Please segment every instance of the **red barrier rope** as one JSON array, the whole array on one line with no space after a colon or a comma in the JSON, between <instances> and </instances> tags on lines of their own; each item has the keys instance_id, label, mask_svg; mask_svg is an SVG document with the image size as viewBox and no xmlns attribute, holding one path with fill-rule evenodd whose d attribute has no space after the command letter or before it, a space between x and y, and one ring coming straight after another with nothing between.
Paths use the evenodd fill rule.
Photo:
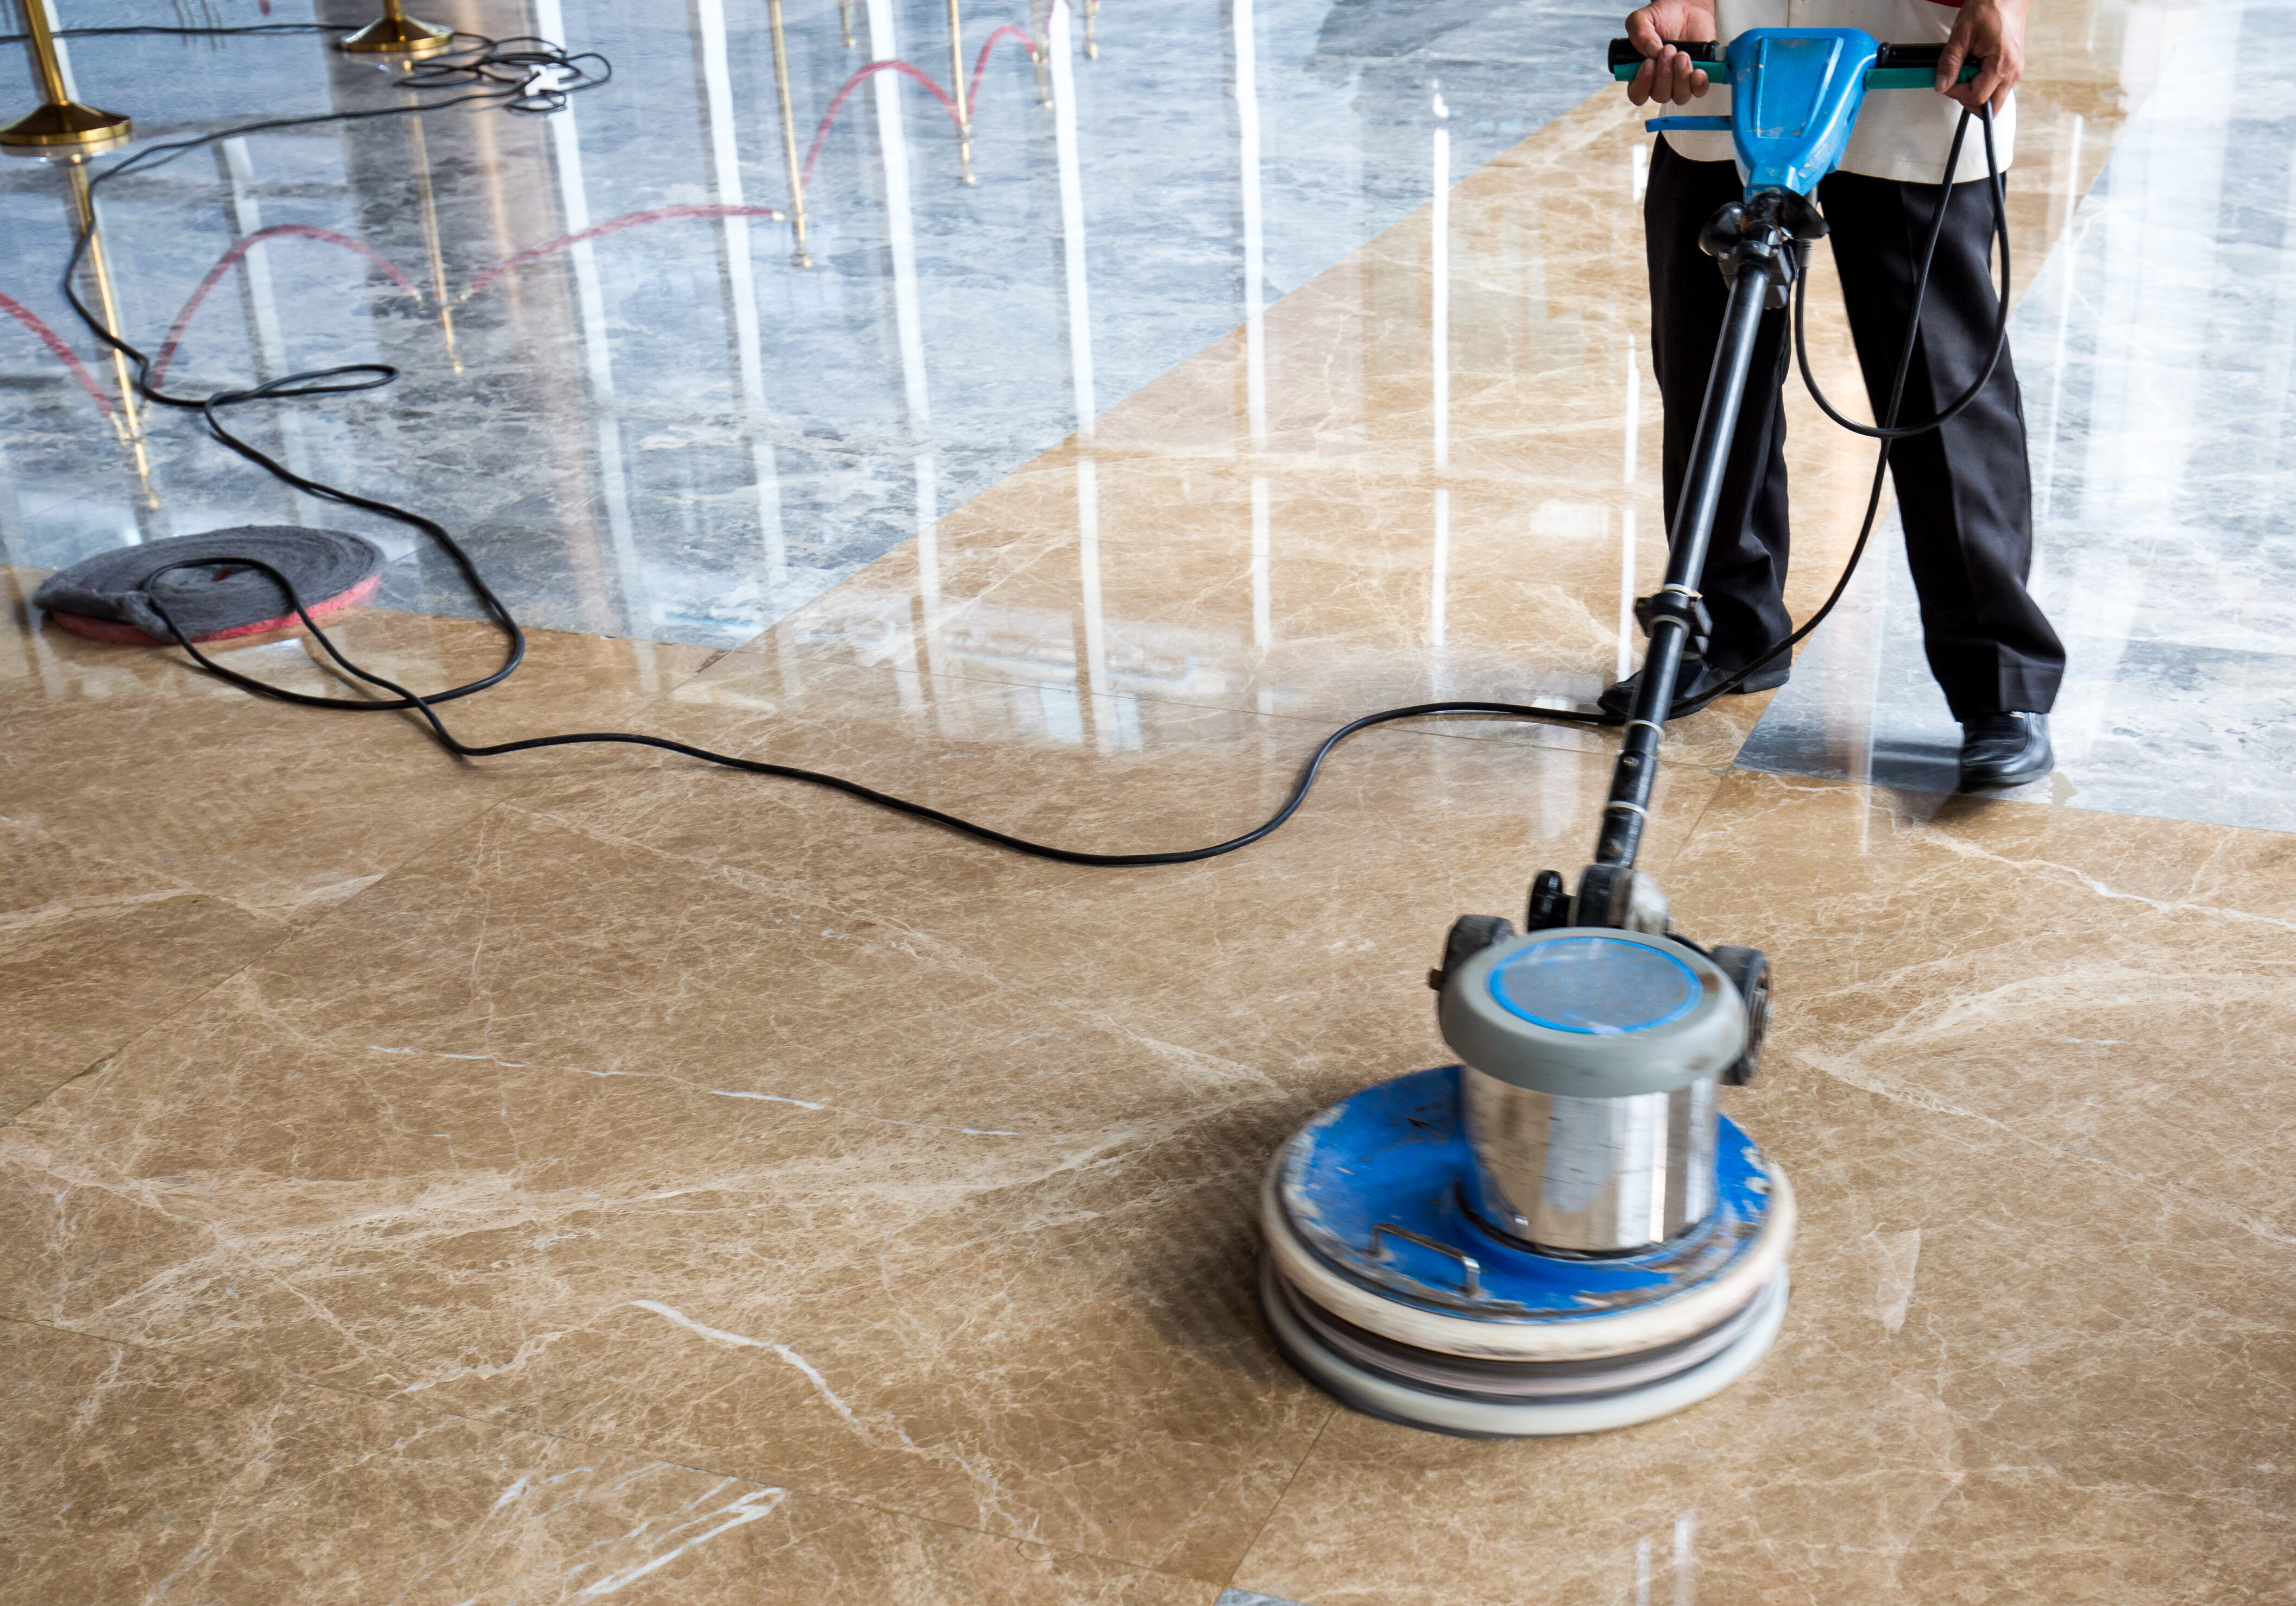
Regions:
<instances>
[{"instance_id":1,"label":"red barrier rope","mask_svg":"<svg viewBox=\"0 0 2296 1606\"><path fill-rule=\"evenodd\" d=\"M482 292L504 273L578 243L637 225L677 218L750 217L783 221L784 215L775 209L759 206L707 203L679 203L628 214L529 249L496 263L478 276L457 300L466 301Z\"/></svg>"},{"instance_id":2,"label":"red barrier rope","mask_svg":"<svg viewBox=\"0 0 2296 1606\"><path fill-rule=\"evenodd\" d=\"M116 416L116 408L109 397L98 384L79 357L68 346L34 313L4 293L0 293L0 309L23 325L65 365L80 385L96 403L108 418Z\"/></svg>"},{"instance_id":3,"label":"red barrier rope","mask_svg":"<svg viewBox=\"0 0 2296 1606\"><path fill-rule=\"evenodd\" d=\"M968 107L977 105L980 87L988 65L991 50L999 39L1009 36L1021 41L1033 64L1039 57L1039 46L1030 35L1017 25L1002 25L990 34L979 52L967 97Z\"/></svg>"},{"instance_id":4,"label":"red barrier rope","mask_svg":"<svg viewBox=\"0 0 2296 1606\"><path fill-rule=\"evenodd\" d=\"M871 76L884 70L897 70L919 81L940 101L953 121L962 126L956 106L947 92L931 77L906 61L888 60L868 63L853 74L834 95L818 127L802 169L801 183L808 183L816 161L839 111L852 91Z\"/></svg>"},{"instance_id":5,"label":"red barrier rope","mask_svg":"<svg viewBox=\"0 0 2296 1606\"><path fill-rule=\"evenodd\" d=\"M421 301L420 292L411 279L391 260L361 242L327 229L302 224L281 224L266 227L236 240L209 272L177 316L158 355L147 383L153 390L159 388L190 321L212 289L255 245L273 237L298 237L316 239L355 251L380 267L408 295Z\"/></svg>"}]
</instances>

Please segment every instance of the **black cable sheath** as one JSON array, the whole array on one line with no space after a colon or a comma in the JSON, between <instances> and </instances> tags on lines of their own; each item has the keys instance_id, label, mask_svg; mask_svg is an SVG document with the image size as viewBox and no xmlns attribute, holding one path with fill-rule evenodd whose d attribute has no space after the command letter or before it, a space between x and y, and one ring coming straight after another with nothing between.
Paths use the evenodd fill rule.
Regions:
<instances>
[{"instance_id":1,"label":"black cable sheath","mask_svg":"<svg viewBox=\"0 0 2296 1606\"><path fill-rule=\"evenodd\" d=\"M1283 806L1259 826L1234 838L1193 849L1128 853L1089 852L1033 842L832 774L718 753L674 739L625 732L587 732L526 738L484 745L466 745L449 731L424 696L361 667L341 652L310 615L289 577L261 559L228 560L268 575L291 602L294 612L340 670L393 695L394 700L349 703L356 707L416 709L440 745L460 757L485 757L549 747L594 744L632 745L656 748L734 770L824 787L1031 857L1081 866L1122 868L1184 864L1217 857L1254 844L1283 827L1303 804L1330 753L1349 737L1372 727L1412 719L1473 714L1600 724L1600 715L1496 703L1467 702L1436 703L1381 711L1349 722L1329 734L1305 762ZM345 706L345 700L291 692L239 673L209 660L176 624L154 590L152 602L178 643L201 668L250 692L309 706ZM212 568L218 560L201 557L171 564L153 572L146 585L179 568Z\"/></svg>"},{"instance_id":2,"label":"black cable sheath","mask_svg":"<svg viewBox=\"0 0 2296 1606\"><path fill-rule=\"evenodd\" d=\"M422 695L355 663L313 618L288 577L261 559L230 560L268 575L332 661L348 675L391 695L387 698L331 697L291 691L246 676L209 659L173 621L155 590L150 599L177 642L201 669L251 693L299 705L361 711L414 711L439 745L460 758L481 758L549 747L605 743L652 747L740 771L822 787L1027 856L1093 868L1131 868L1196 862L1248 847L1282 828L1302 806L1332 750L1361 730L1410 719L1480 717L1591 726L1618 725L1620 717L1589 712L1480 701L1439 702L1385 710L1349 721L1326 736L1304 762L1283 805L1263 823L1239 836L1193 849L1100 854L1034 842L832 774L715 752L673 739L626 732L578 732L473 746L454 736L433 706L499 685L523 663L525 633L465 550L441 524L418 513L299 474L226 427L222 410L248 403L354 393L385 387L399 375L390 364L357 363L287 375L256 386L195 397L164 394L149 382L149 357L111 328L80 297L74 284L94 235L92 199L98 185L126 174L144 171L218 140L273 129L408 115L476 103L542 114L563 108L569 94L608 80L611 65L593 52L572 54L530 37L500 41L460 33L477 43L418 65L401 82L417 89L481 83L503 87L414 105L271 119L148 147L115 164L90 181L91 220L81 231L64 271L63 293L90 332L135 366L137 391L157 405L199 411L210 434L233 451L304 494L374 513L422 531L445 549L509 645L504 663L488 675L441 692ZM1929 424L1897 428L1896 416L1909 374L1931 265L1954 185L1945 185L1917 278L1913 312L1885 417L1879 431L1850 424L1817 396L1821 407L1844 426L1882 441L1865 519L1847 566L1824 605L1810 621L1721 686L1695 699L1677 700L1669 719L1696 712L1807 637L1840 601L1871 538L1892 441L1940 427L1970 401L1991 375L2005 346L2009 272L2005 210L1988 108L1981 119L2003 259L2002 307L1992 359L1969 393ZM574 78L537 90L537 72L544 68L571 70ZM1798 298L1793 335L1813 396ZM1963 111L1946 173L1954 171L1971 114ZM214 558L168 564L145 581L183 567L213 567Z\"/></svg>"}]
</instances>

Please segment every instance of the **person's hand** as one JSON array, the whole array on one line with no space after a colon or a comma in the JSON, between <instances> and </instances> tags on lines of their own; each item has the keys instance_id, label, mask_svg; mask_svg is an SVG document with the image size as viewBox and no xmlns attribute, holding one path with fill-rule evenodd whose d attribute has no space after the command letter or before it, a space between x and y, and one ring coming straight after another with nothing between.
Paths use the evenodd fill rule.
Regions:
<instances>
[{"instance_id":1,"label":"person's hand","mask_svg":"<svg viewBox=\"0 0 2296 1606\"><path fill-rule=\"evenodd\" d=\"M2023 38L2026 16L2032 0L1965 0L1939 59L1936 86L1938 91L1973 111L1988 102L1997 115L2021 75L2024 60ZM1978 76L1969 83L1956 83L1964 62L1972 57L1980 62Z\"/></svg>"},{"instance_id":2,"label":"person's hand","mask_svg":"<svg viewBox=\"0 0 2296 1606\"><path fill-rule=\"evenodd\" d=\"M1714 39L1718 27L1712 0L1657 0L1633 12L1627 19L1628 37L1646 59L1628 85L1629 101L1638 106L1652 101L1685 104L1706 93L1710 77L1690 57L1665 43L1669 39L1694 42Z\"/></svg>"}]
</instances>

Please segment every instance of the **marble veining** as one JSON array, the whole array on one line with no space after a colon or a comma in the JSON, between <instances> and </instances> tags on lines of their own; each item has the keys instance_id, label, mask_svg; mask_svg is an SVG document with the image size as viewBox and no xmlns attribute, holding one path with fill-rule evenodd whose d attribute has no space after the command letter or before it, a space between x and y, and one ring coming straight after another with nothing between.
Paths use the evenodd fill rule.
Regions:
<instances>
[{"instance_id":1,"label":"marble veining","mask_svg":"<svg viewBox=\"0 0 2296 1606\"><path fill-rule=\"evenodd\" d=\"M1423 981L1445 925L1520 908L1529 873L1577 866L1607 778L1607 737L1473 721L1367 732L1284 831L1210 864L1119 874L1012 859L855 800L603 746L455 762L395 716L319 714L226 692L162 655L101 647L32 615L21 602L46 559L0 571L0 1533L11 1599L1017 1606L1737 1606L1796 1601L2225 1606L2296 1594L2296 1369L2281 1112L2296 877L2286 833L1908 786L1855 721L1814 725L1835 778L1732 767L1763 698L1674 731L1644 859L1689 931L1772 954L1779 1009L1763 1080L1727 1096L1805 1210L1776 1348L1730 1393L1672 1421L1597 1439L1490 1445L1409 1432L1341 1411L1289 1372L1251 1309L1252 1194L1273 1147L1315 1108L1445 1057ZM1154 129L1076 91L1079 144L1163 140L1200 230L1149 242L1088 212L1095 329L1136 317L1107 288L1138 265L1145 315L1097 358L1091 436L1071 408L1077 377L1059 234L1004 259L961 262L939 220L1062 199L1031 71L1001 43L981 114L980 194L960 194L946 131L900 86L932 449L911 428L895 251L825 176L882 185L889 169L873 80L824 145L815 245L850 336L841 411L803 449L863 464L896 515L849 553L808 556L793 517L789 581L768 608L738 341L707 369L693 330L742 306L722 217L592 243L602 325L570 252L506 275L455 325L501 391L486 439L444 474L397 436L314 432L297 448L415 466L466 498L512 587L576 629L537 631L531 663L448 721L474 737L619 727L832 771L1079 847L1183 846L1256 823L1341 718L1429 696L1578 699L1632 655L1619 617L1656 566L1654 435L1639 309L1634 119L1614 91L1558 99L1542 127L1470 136L1476 94L1552 86L1500 43L1536 35L1572 62L1615 19L1502 5L1261 5L1263 316L1246 301L1241 125ZM2213 13L2117 0L2042 9L2013 215L2021 259L2039 260L2166 67ZM706 119L718 60L675 17L576 17L618 29L634 91L682 109L685 154L642 168L645 131L600 102L573 125L593 218L729 193ZM477 123L431 142L453 268L480 269L562 228L570 152L545 125ZM372 218L381 246L419 239L398 146L330 138L251 152L265 192L227 224ZM29 431L1 531L126 531L127 460L100 433ZM438 686L498 661L493 633L430 608L434 575L342 627L351 649L401 679ZM2152 347L2063 373L2064 506L2100 507ZM1805 612L1860 504L1866 449L1794 405ZM225 235L171 255L172 218L230 199L228 161L120 202L124 258L195 277ZM772 199L776 152L761 22L726 18L742 195ZM2127 661L2191 649L2269 655L2270 609L2234 590L2214 634L2092 630ZM939 308L1010 296L1026 352L950 381ZM1019 465L910 533L921 460L945 490L971 427L959 393ZM1792 708L1885 679L1879 589L1859 594L1861 657L1815 649ZM347 274L340 292L445 393L432 319ZM1086 4L1066 71L1153 72L1159 58ZM223 283L181 359L230 372L254 273ZM1383 106L1377 157L1332 175L1276 129L1278 110L1326 144ZM294 635L233 648L233 661L300 690L337 687ZM846 61L837 6L791 5L817 95ZM1231 49L1244 6L1175 13L1170 31ZM537 213L498 238L501 175L542 175ZM783 284L786 242L747 218L752 285ZM1038 117L1050 165L1025 170L993 119ZM674 585L646 531L665 508L692 534ZM76 388L16 389L10 416L56 422ZM1847 382L1844 334L1812 308L1824 377ZM1283 208L1312 195L1371 197L1309 229ZM218 117L249 91L209 76L184 104ZM1233 56L1172 68L1206 95ZM1432 189L1434 135L1448 131L1456 182ZM2184 264L2157 271L2196 298L2225 292ZM940 12L878 6L907 40ZM600 329L616 398L601 403L589 336Z\"/></svg>"}]
</instances>

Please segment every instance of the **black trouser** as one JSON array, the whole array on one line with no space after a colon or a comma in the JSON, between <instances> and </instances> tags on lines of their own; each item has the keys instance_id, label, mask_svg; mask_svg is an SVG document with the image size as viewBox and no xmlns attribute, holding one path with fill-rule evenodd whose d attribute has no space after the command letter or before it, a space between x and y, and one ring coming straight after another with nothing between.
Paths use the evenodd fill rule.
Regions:
<instances>
[{"instance_id":1,"label":"black trouser","mask_svg":"<svg viewBox=\"0 0 2296 1606\"><path fill-rule=\"evenodd\" d=\"M2048 711L2065 663L2062 643L2026 589L2031 548L2030 475L2020 391L2006 351L1980 398L1941 430L1898 441L1890 455L1931 668L1957 720L2005 711ZM1710 660L1725 669L1742 666L1792 629L1781 596L1790 551L1783 387L1790 365L1788 313L1779 309L1763 317L1700 588L1715 620ZM1656 371L1664 408L1664 497L1669 521L1677 506L1729 292L1716 263L1698 249L1701 227L1726 202L1743 197L1734 162L1690 161L1660 140L1652 156L1644 209ZM1904 342L1919 259L1942 188L1836 172L1818 191L1857 355L1876 418L1884 411ZM1936 253L1899 417L1908 423L1932 417L1967 387L1988 357L1998 304L1988 267L1993 211L1984 183L1958 185Z\"/></svg>"}]
</instances>

